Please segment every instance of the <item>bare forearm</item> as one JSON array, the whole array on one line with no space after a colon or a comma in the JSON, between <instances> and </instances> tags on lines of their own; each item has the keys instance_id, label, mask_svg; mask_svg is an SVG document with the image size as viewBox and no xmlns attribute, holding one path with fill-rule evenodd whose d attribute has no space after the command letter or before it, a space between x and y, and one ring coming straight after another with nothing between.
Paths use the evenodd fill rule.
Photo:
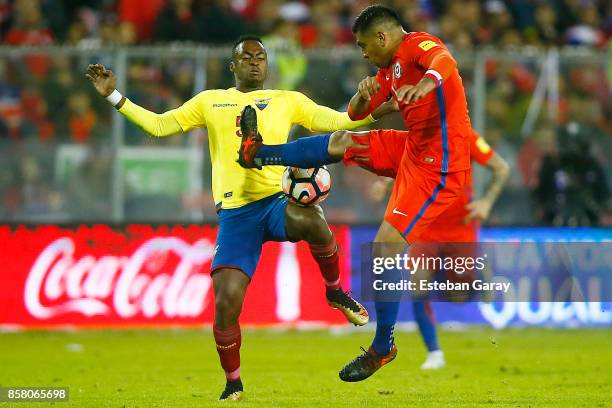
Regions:
<instances>
[{"instance_id":1,"label":"bare forearm","mask_svg":"<svg viewBox=\"0 0 612 408\"><path fill-rule=\"evenodd\" d=\"M368 112L367 111L369 107L369 100L363 98L358 91L351 99L349 103L349 116L354 120L362 119L366 117Z\"/></svg>"},{"instance_id":2,"label":"bare forearm","mask_svg":"<svg viewBox=\"0 0 612 408\"><path fill-rule=\"evenodd\" d=\"M488 200L492 206L498 198L506 183L510 173L510 169L508 163L498 155L496 154L491 159L487 165L492 171L492 176L490 181L487 186L483 195L483 199Z\"/></svg>"}]
</instances>

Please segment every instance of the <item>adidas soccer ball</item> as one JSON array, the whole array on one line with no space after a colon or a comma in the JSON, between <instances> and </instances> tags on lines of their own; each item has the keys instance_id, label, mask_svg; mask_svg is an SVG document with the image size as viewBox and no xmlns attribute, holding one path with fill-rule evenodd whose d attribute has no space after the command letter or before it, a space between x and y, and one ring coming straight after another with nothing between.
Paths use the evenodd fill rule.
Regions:
<instances>
[{"instance_id":1,"label":"adidas soccer ball","mask_svg":"<svg viewBox=\"0 0 612 408\"><path fill-rule=\"evenodd\" d=\"M309 169L304 169L293 167L287 167L284 172L282 179L282 187L284 192L292 202L302 206L311 206L322 202L327 196L331 188L331 176L327 168L325 166Z\"/></svg>"}]
</instances>

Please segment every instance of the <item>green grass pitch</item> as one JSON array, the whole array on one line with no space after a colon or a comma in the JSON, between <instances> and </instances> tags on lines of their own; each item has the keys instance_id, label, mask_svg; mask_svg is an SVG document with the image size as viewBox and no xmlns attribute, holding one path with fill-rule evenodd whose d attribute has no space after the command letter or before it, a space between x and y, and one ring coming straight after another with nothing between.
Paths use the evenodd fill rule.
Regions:
<instances>
[{"instance_id":1,"label":"green grass pitch","mask_svg":"<svg viewBox=\"0 0 612 408\"><path fill-rule=\"evenodd\" d=\"M371 338L371 331L333 334L328 331L297 331L247 330L243 331L242 374L246 392L239 406L246 407L502 407L608 407L612 393L612 331L608 329L579 330L521 329L498 331L481 327L459 332L442 331L440 335L447 359L447 368L434 372L423 372L417 368L426 355L416 332L397 333L398 358L365 382L351 384L343 383L337 377L338 369L358 353L360 345L366 346ZM20 332L0 334L0 385L5 386L69 386L70 402L52 404L56 407L208 407L221 405L216 401L224 384L210 330L144 330L134 331ZM0 407L50 406L50 403L0 403Z\"/></svg>"}]
</instances>

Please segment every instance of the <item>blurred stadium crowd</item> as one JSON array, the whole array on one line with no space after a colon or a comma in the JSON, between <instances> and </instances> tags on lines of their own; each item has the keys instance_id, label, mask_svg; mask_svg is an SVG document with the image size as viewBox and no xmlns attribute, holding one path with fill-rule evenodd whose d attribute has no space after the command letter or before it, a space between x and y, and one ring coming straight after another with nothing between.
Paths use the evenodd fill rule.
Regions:
<instances>
[{"instance_id":1,"label":"blurred stadium crowd","mask_svg":"<svg viewBox=\"0 0 612 408\"><path fill-rule=\"evenodd\" d=\"M355 15L370 2L359 0L293 0L68 0L0 0L0 37L3 43L14 45L59 43L76 45L86 42L107 45L113 44L128 45L148 43L188 41L212 44L228 44L242 33L251 32L266 34L280 33L287 38L293 38L304 47L327 47L352 43L351 22ZM399 11L409 30L436 32L445 40L460 48L467 48L481 44L507 46L535 45L544 46L569 44L576 45L604 46L612 33L612 6L605 0L389 0L384 2Z\"/></svg>"},{"instance_id":2,"label":"blurred stadium crowd","mask_svg":"<svg viewBox=\"0 0 612 408\"><path fill-rule=\"evenodd\" d=\"M114 58L110 53L91 53L98 47L145 45L172 42L226 46L243 33L260 33L271 54L270 87L300 90L320 103L342 110L360 80L373 72L352 47L351 21L368 2L344 0L283 1L273 0L0 0L0 42L4 45L75 45L73 53L34 52L11 56L9 48L0 48L0 160L7 165L0 179L0 221L58 222L111 220L113 146L111 138L113 123L112 109L94 93L82 74L87 63L94 61L113 66ZM611 225L610 192L612 146L610 44L612 29L612 4L608 1L570 0L397 0L384 2L400 11L408 30L436 33L453 48L474 110L475 98L475 50L486 46L494 49L483 70L486 86L484 136L513 166L513 176L489 222L500 225ZM126 69L127 95L137 103L158 112L174 108L192 96L198 82L197 58L185 58L169 52L156 55L128 56ZM203 177L203 194L195 195L175 190L130 188L142 182L137 175L125 173L124 213L127 220L188 221L196 210L207 221L215 218L208 177ZM374 178L357 169L335 169L334 190L325 208L330 219L337 222L378 222L384 208L370 196L368 189ZM589 58L559 59L558 109L550 116L545 105L534 125L526 132L523 125L537 86L546 48L553 46L582 46ZM207 157L206 132L153 140L129 124L125 124L125 145L151 147L197 147ZM230 87L234 84L227 68L228 52L210 54L205 62L206 88ZM403 128L398 116L381 121L378 126ZM333 52L336 46L347 46L354 54Z\"/></svg>"}]
</instances>

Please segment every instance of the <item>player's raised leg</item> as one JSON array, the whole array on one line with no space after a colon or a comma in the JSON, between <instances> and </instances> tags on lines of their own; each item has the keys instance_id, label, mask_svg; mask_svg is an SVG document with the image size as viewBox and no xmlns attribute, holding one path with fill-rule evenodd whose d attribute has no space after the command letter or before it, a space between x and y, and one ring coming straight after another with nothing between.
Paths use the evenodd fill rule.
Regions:
<instances>
[{"instance_id":1,"label":"player's raised leg","mask_svg":"<svg viewBox=\"0 0 612 408\"><path fill-rule=\"evenodd\" d=\"M394 342L393 333L399 309L399 301L376 301L375 306L377 318L376 325L376 333L371 346L360 355L344 366L338 374L343 381L352 382L360 381L369 377L383 366L394 360L397 354L397 348ZM384 220L375 238L374 256L392 258L405 249L406 242L403 236L389 223Z\"/></svg>"},{"instance_id":2,"label":"player's raised leg","mask_svg":"<svg viewBox=\"0 0 612 408\"><path fill-rule=\"evenodd\" d=\"M319 267L326 286L326 299L330 306L339 310L345 315L348 321L356 325L365 325L369 319L368 311L358 302L342 289L340 282L339 249L335 238L326 221L322 210L319 206L301 207L292 204L288 204L285 211L285 224L288 238L293 241L303 240L308 241L311 253Z\"/></svg>"},{"instance_id":3,"label":"player's raised leg","mask_svg":"<svg viewBox=\"0 0 612 408\"><path fill-rule=\"evenodd\" d=\"M431 303L430 301L422 300L415 300L413 303L413 310L415 319L421 336L427 348L428 352L426 360L421 366L421 369L427 370L443 368L445 365L444 355L439 346L436 329L436 324Z\"/></svg>"},{"instance_id":4,"label":"player's raised leg","mask_svg":"<svg viewBox=\"0 0 612 408\"><path fill-rule=\"evenodd\" d=\"M242 137L241 147L238 153L238 163L244 168L260 168L265 165L282 165L303 168L311 168L338 162L343 159L346 148L359 148L360 144L353 136L368 132L353 132L341 130L333 133L301 138L295 141L284 144L274 145L265 145L257 129L257 117L255 109L247 105L242 111L240 121Z\"/></svg>"},{"instance_id":5,"label":"player's raised leg","mask_svg":"<svg viewBox=\"0 0 612 408\"><path fill-rule=\"evenodd\" d=\"M238 269L228 268L223 268L215 271L212 276L215 295L215 317L213 329L217 352L227 380L225 389L219 399L224 400L238 400L242 398L243 387L240 376L240 357L241 335L240 326L238 321L247 287L250 281L247 275Z\"/></svg>"}]
</instances>

